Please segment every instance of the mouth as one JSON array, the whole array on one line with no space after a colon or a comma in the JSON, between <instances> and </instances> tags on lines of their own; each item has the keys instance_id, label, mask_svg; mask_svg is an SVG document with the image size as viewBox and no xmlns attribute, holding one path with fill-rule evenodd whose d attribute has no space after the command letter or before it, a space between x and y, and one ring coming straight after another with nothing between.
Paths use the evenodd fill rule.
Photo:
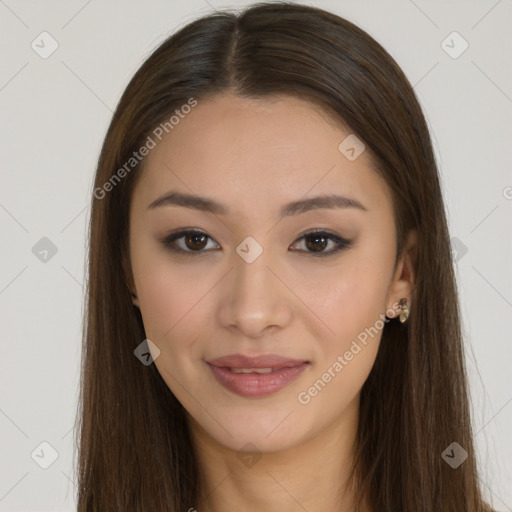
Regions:
<instances>
[{"instance_id":1,"label":"mouth","mask_svg":"<svg viewBox=\"0 0 512 512\"><path fill-rule=\"evenodd\" d=\"M217 381L224 387L235 394L246 397L263 397L277 392L287 386L301 375L311 363L305 360L290 359L274 354L252 357L235 354L228 356L206 361Z\"/></svg>"}]
</instances>

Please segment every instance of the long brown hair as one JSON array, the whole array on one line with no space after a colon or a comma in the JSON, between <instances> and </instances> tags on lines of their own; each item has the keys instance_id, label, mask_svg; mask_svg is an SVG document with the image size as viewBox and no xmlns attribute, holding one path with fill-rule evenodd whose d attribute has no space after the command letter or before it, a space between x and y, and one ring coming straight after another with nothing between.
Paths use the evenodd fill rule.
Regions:
<instances>
[{"instance_id":1,"label":"long brown hair","mask_svg":"<svg viewBox=\"0 0 512 512\"><path fill-rule=\"evenodd\" d=\"M366 495L373 511L487 511L480 494L471 425L458 300L447 225L438 173L426 122L412 87L395 61L372 37L349 21L318 8L290 3L256 3L240 13L223 10L195 20L164 41L141 66L124 91L106 135L97 166L91 209L87 295L77 436L78 454L78 511L186 511L198 503L201 482L183 408L153 365L142 365L133 352L145 338L141 314L133 305L129 284L128 222L131 193L145 161L127 168L126 164L159 124L166 121L181 105L227 91L251 98L284 93L313 102L356 134L370 151L376 170L392 191L397 237L397 260L409 229L418 230L418 250L414 264L415 286L409 320L405 325L392 321L385 325L376 362L361 392L360 421L353 474L357 506ZM467 459L455 470L440 455L454 441L468 453Z\"/></svg>"}]
</instances>

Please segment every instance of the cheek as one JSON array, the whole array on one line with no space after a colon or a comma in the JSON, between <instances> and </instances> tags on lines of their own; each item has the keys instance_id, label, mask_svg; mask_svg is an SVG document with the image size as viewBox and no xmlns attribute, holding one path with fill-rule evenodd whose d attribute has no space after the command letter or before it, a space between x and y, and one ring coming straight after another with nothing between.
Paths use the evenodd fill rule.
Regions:
<instances>
[{"instance_id":1,"label":"cheek","mask_svg":"<svg viewBox=\"0 0 512 512\"><path fill-rule=\"evenodd\" d=\"M346 265L321 276L317 274L314 287L315 293L309 296L307 304L318 316L328 328L322 331L328 334L319 336L317 331L316 339L318 344L317 362L312 383L319 379L324 383L328 383L329 392L323 394L323 400L349 399L360 389L367 377L374 363L378 350L385 318L386 274L380 269L365 262L363 258L354 258L346 261ZM306 292L306 287L298 294Z\"/></svg>"},{"instance_id":2,"label":"cheek","mask_svg":"<svg viewBox=\"0 0 512 512\"><path fill-rule=\"evenodd\" d=\"M332 281L329 287L319 289L319 297L322 296L325 300L318 299L312 307L321 311L321 319L336 334L317 338L316 359L311 376L306 384L301 390L302 394L297 397L300 404L308 404L304 410L324 415L324 421L331 422L346 409L359 393L373 366L378 352L384 321L381 315L380 293L377 289L379 285L373 278L364 273L354 273L345 279L341 279L336 283Z\"/></svg>"},{"instance_id":3,"label":"cheek","mask_svg":"<svg viewBox=\"0 0 512 512\"><path fill-rule=\"evenodd\" d=\"M203 277L200 273L191 271L185 264L179 267L170 263L165 252L153 249L144 250L144 246L139 246L132 254L132 268L137 295L147 337L157 341L163 342L177 330L182 327L194 307L209 288L208 283L210 279Z\"/></svg>"},{"instance_id":4,"label":"cheek","mask_svg":"<svg viewBox=\"0 0 512 512\"><path fill-rule=\"evenodd\" d=\"M359 263L356 261L338 269L314 275L314 279L305 281L302 275L297 284L298 295L307 298L304 302L323 322L329 329L326 339L329 346L334 346L356 335L366 327L373 325L384 309L387 282L385 280L385 274L377 269Z\"/></svg>"}]
</instances>

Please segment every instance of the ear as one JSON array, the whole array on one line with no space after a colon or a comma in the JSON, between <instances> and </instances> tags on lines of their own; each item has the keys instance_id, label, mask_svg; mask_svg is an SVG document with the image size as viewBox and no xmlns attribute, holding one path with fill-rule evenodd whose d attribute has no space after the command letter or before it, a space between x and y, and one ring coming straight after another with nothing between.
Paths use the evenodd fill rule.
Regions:
<instances>
[{"instance_id":1,"label":"ear","mask_svg":"<svg viewBox=\"0 0 512 512\"><path fill-rule=\"evenodd\" d=\"M394 318L400 314L400 310L398 304L402 298L405 298L410 309L415 285L415 279L414 270L417 257L418 245L418 238L416 230L410 230L407 235L406 240L402 254L398 262L393 280L389 288L386 305L386 315L390 318ZM394 310L394 315L390 316L387 314Z\"/></svg>"},{"instance_id":2,"label":"ear","mask_svg":"<svg viewBox=\"0 0 512 512\"><path fill-rule=\"evenodd\" d=\"M132 297L132 302L135 306L139 307L139 303L135 286L132 273L131 266L128 256L125 250L122 255L121 261L123 273L128 287L131 293Z\"/></svg>"}]
</instances>

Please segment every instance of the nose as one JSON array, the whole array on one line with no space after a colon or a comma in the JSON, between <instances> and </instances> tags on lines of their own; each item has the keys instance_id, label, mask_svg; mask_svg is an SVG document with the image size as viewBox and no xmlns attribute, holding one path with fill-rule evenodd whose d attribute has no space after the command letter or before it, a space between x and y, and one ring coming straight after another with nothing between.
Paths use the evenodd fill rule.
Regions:
<instances>
[{"instance_id":1,"label":"nose","mask_svg":"<svg viewBox=\"0 0 512 512\"><path fill-rule=\"evenodd\" d=\"M226 277L223 284L221 305L218 311L220 323L225 327L237 331L247 338L258 338L271 334L278 329L286 327L291 321L293 313L293 294L286 285L277 268L269 259L266 250L254 261L249 263L237 254L233 254L233 268Z\"/></svg>"}]
</instances>

